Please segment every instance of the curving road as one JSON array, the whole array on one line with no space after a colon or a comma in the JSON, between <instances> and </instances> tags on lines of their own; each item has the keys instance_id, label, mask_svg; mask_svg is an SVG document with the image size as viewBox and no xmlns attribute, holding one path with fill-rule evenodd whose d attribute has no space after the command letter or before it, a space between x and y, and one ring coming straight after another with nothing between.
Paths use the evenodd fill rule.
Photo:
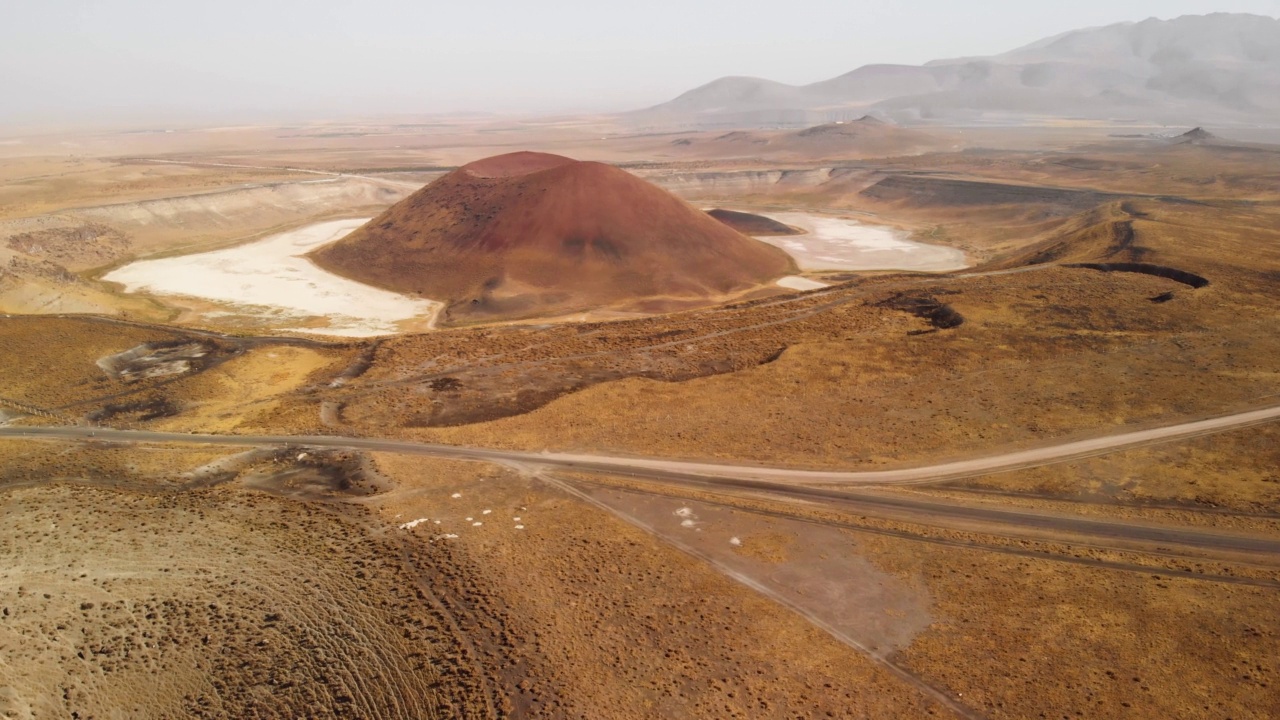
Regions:
<instances>
[{"instance_id":1,"label":"curving road","mask_svg":"<svg viewBox=\"0 0 1280 720\"><path fill-rule=\"evenodd\" d=\"M120 442L178 443L259 447L266 445L326 447L424 455L498 463L536 471L544 469L640 477L702 487L758 491L810 501L833 502L865 514L902 521L964 528L976 524L1021 536L1075 536L1102 547L1121 549L1137 544L1173 552L1174 547L1280 559L1280 538L1140 523L1126 520L1091 518L1032 510L988 507L923 498L893 496L874 491L874 487L933 482L1067 461L1126 448L1194 437L1280 419L1280 405L1225 416L941 464L882 471L817 471L773 467L689 462L650 458L521 451L457 446L385 439L332 436L266 436L195 434L126 430L77 426L32 427L0 425L0 437L13 437Z\"/></svg>"},{"instance_id":2,"label":"curving road","mask_svg":"<svg viewBox=\"0 0 1280 720\"><path fill-rule=\"evenodd\" d=\"M686 462L656 459L604 457L590 455L544 454L535 457L558 464L581 463L595 465L621 464L628 468L646 469L703 477L727 477L786 483L855 485L900 485L929 483L1057 463L1098 455L1129 447L1141 446L1217 433L1236 428L1265 423L1280 418L1280 405L1208 419L1134 431L1116 433L1100 437L964 460L919 467L877 471L820 471L783 468Z\"/></svg>"},{"instance_id":3,"label":"curving road","mask_svg":"<svg viewBox=\"0 0 1280 720\"><path fill-rule=\"evenodd\" d=\"M1280 417L1279 405L1212 418L1129 432L946 463L890 470L831 471L683 461L655 458L506 450L373 438L330 436L217 435L143 431L75 426L48 427L0 426L0 436L15 436L106 440L130 442L176 442L247 446L276 445L305 445L415 454L626 474L641 471L670 478L752 480L783 484L818 485L899 485L928 483L1057 463L1101 454L1125 448L1189 438L1269 422Z\"/></svg>"}]
</instances>

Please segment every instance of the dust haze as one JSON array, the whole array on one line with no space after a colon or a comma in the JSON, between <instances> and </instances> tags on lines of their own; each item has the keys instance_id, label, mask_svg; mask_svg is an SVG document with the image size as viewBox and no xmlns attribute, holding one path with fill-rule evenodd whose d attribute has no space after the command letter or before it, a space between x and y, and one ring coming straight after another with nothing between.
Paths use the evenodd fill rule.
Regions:
<instances>
[{"instance_id":1,"label":"dust haze","mask_svg":"<svg viewBox=\"0 0 1280 720\"><path fill-rule=\"evenodd\" d=\"M1275 126L1280 27L1274 2L1139 8L1087 1L1056 9L814 3L764 11L732 5L442 7L322 3L188 8L141 1L25 5L0 32L0 344L0 718L964 718L1280 717L1280 334L1280 130Z\"/></svg>"}]
</instances>

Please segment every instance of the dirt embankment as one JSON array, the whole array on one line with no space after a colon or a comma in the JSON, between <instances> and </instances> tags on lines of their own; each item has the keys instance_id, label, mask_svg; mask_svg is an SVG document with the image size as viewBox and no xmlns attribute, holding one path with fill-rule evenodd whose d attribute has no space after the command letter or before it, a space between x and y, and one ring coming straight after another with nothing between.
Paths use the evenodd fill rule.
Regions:
<instances>
[{"instance_id":1,"label":"dirt embankment","mask_svg":"<svg viewBox=\"0 0 1280 720\"><path fill-rule=\"evenodd\" d=\"M47 486L5 490L0 547L7 579L1 590L0 647L5 648L0 674L0 715L7 717L166 717L221 718L269 717L484 718L503 710L449 614L435 604L417 569L424 551L373 531L368 512L355 507L296 502L262 494L217 490L159 496L143 491L83 487Z\"/></svg>"},{"instance_id":2,"label":"dirt embankment","mask_svg":"<svg viewBox=\"0 0 1280 720\"><path fill-rule=\"evenodd\" d=\"M1107 272L1125 272L1142 274L1169 279L1197 289L1208 286L1210 282L1207 278L1190 272L1165 266L1146 263L1122 263L1081 263L1069 264L1068 267L1084 268Z\"/></svg>"},{"instance_id":3,"label":"dirt embankment","mask_svg":"<svg viewBox=\"0 0 1280 720\"><path fill-rule=\"evenodd\" d=\"M292 447L210 457L205 450L87 443L74 454L44 443L3 441L6 464L0 471L0 554L9 583L0 584L1 713L66 716L199 717L540 718L753 717L790 707L808 717L929 713L931 702L912 687L792 613L645 533L524 473L482 465ZM878 575L899 596L914 600L915 617L863 621L887 646L902 647L920 628L919 600L903 581ZM731 514L723 520L752 547L773 526ZM758 572L772 572L782 558L755 562ZM668 511L666 519L676 532L691 533ZM863 563L860 578L878 574Z\"/></svg>"},{"instance_id":4,"label":"dirt embankment","mask_svg":"<svg viewBox=\"0 0 1280 720\"><path fill-rule=\"evenodd\" d=\"M105 265L124 257L130 250L131 240L118 230L99 223L90 223L76 226L34 229L12 235L5 241L6 247L32 257L50 261L65 267L84 267L88 265Z\"/></svg>"},{"instance_id":5,"label":"dirt embankment","mask_svg":"<svg viewBox=\"0 0 1280 720\"><path fill-rule=\"evenodd\" d=\"M1037 205L1046 216L1060 216L1082 211L1113 201L1122 199L1122 195L1085 189L1047 187L935 177L921 174L892 174L860 192L863 197L882 202L901 202L920 207L1026 205Z\"/></svg>"},{"instance_id":6,"label":"dirt embankment","mask_svg":"<svg viewBox=\"0 0 1280 720\"><path fill-rule=\"evenodd\" d=\"M740 371L775 361L790 344L829 333L868 328L888 311L876 309L855 315L843 307L827 308L828 303L841 306L860 300L860 294L849 288L837 302L821 294L799 297L780 303L769 300L751 301L715 309L636 320L533 328L518 326L477 331L457 330L387 339L369 356L368 367L357 376L344 374L340 381L315 396L342 406L341 418L358 425L389 414L400 423L423 428L463 425L530 412L566 394L629 376L674 382Z\"/></svg>"},{"instance_id":7,"label":"dirt embankment","mask_svg":"<svg viewBox=\"0 0 1280 720\"><path fill-rule=\"evenodd\" d=\"M96 282L90 275L134 257L158 254L188 253L245 240L313 218L371 215L407 195L408 188L398 184L348 176L317 179L312 174L299 181L228 184L195 192L178 182L166 189L172 196L125 201L127 183L110 185L125 194L106 198L94 195L97 204L44 208L55 212L0 220L0 311L47 314L77 312L160 320L169 317L170 311L153 300L120 296L108 283ZM117 166L110 175L128 175L131 165ZM261 168L252 172L271 177L279 174ZM157 185L147 193L154 196L165 189ZM74 186L78 181L74 171L66 181ZM215 169L208 174L220 176L226 169Z\"/></svg>"}]
</instances>

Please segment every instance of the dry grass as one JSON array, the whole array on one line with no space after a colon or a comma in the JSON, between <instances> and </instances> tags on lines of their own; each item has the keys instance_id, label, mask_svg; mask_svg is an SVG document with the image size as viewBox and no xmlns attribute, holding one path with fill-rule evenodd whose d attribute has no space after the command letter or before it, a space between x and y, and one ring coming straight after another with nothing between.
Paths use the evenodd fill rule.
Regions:
<instances>
[{"instance_id":1,"label":"dry grass","mask_svg":"<svg viewBox=\"0 0 1280 720\"><path fill-rule=\"evenodd\" d=\"M776 305L778 298L624 322L470 328L390 339L369 350L370 366L329 387L363 349L214 343L228 352L205 371L126 388L95 365L96 359L150 341L178 338L178 330L102 325L74 319L0 318L0 395L45 408L71 404L67 420L101 409L117 391L169 410L150 420L126 408L114 420L164 429L230 432L341 432L537 450L551 448L844 468L934 462L1273 403L1280 386L1278 222L1273 155L1204 148L1145 149L1129 145L1062 153L980 152L901 158L787 183L674 177L691 166L649 167L697 196L883 213L881 220L959 245L998 270L1032 262L1151 262L1202 275L1212 282L1201 290L1149 275L1060 267L968 278L883 275ZM181 472L211 460L216 452L8 442L0 444L4 479L0 643L0 708L11 712L181 715L356 714L345 698L370 698L366 716L412 707L420 714L628 717L921 716L931 710L917 691L799 617L628 523L512 469L378 455L378 482L345 484L360 458L302 459L292 451L248 463L225 485L180 493ZM902 631L920 601L933 621L892 658L989 717L1270 717L1278 714L1274 569L1222 557L1078 544L1052 536L737 496L727 499L740 544L720 548L736 560L822 579L813 539L826 532L846 538L836 559L869 564L910 602L863 616ZM955 502L1275 536L1277 428L1267 426L910 492ZM435 128L413 149L389 128L338 140L309 128L286 140L262 128L228 132L203 159L363 168L480 158L514 137ZM196 171L163 175L88 160L64 186L52 178L7 191L22 203L65 203L117 193L139 198L166 184L229 182ZM541 148L588 157L654 157L667 137L589 144L584 127L539 129ZM222 242L302 217L292 210L244 217L192 242ZM888 173L941 169L940 181L864 192ZM132 248L173 251L177 225L131 234ZM943 329L902 309L946 304L965 321ZM1161 196L1085 198L1060 189ZM182 152L180 141L153 137L154 151ZM675 497L711 504L713 495L665 489ZM638 497L641 481L615 481Z\"/></svg>"},{"instance_id":2,"label":"dry grass","mask_svg":"<svg viewBox=\"0 0 1280 720\"><path fill-rule=\"evenodd\" d=\"M1219 509L1274 516L1280 512L1280 427L1273 424L1237 430L1161 446L1131 449L1081 461L1005 473L956 483L960 487L1102 503L1119 501L1134 504Z\"/></svg>"},{"instance_id":3,"label":"dry grass","mask_svg":"<svg viewBox=\"0 0 1280 720\"><path fill-rule=\"evenodd\" d=\"M282 398L298 391L318 371L328 368L330 375L342 366L344 357L340 352L281 346L269 346L251 350L207 371L179 381L165 388L165 393L181 405L179 413L151 424L156 429L179 431L222 432L279 431L274 419Z\"/></svg>"},{"instance_id":4,"label":"dry grass","mask_svg":"<svg viewBox=\"0 0 1280 720\"><path fill-rule=\"evenodd\" d=\"M89 421L183 431L210 431L279 430L290 409L281 407L281 399L291 398L310 384L317 373L326 381L353 360L353 348L290 345L288 341L251 341L229 336L190 335L181 330L77 318L49 318L17 316L0 319L0 337L11 347L23 349L0 368L0 381L4 388L0 400L11 402L11 409L35 408L53 413L51 421L69 423ZM142 374L116 377L97 364L100 359L145 345L187 344L199 352L180 372L148 376ZM309 427L319 424L319 411L309 405L305 413Z\"/></svg>"},{"instance_id":5,"label":"dry grass","mask_svg":"<svg viewBox=\"0 0 1280 720\"><path fill-rule=\"evenodd\" d=\"M1225 412L1275 391L1278 380L1270 354L1280 350L1262 330L1268 322L1240 315L1238 302L1212 287L1199 296L1178 289L1175 283L1142 276L1064 269L964 281L948 280L931 290L967 318L961 327L913 336L907 331L928 328L924 321L853 303L811 329L772 328L770 341L788 348L773 362L727 374L671 383L634 379L600 385L569 395L525 415L459 428L415 431L416 436L466 443L538 448L609 450L688 457L717 457L818 466L849 466L934 460L1081 434L1095 434L1110 427ZM860 333L817 335L843 318ZM1183 293L1182 300L1157 305L1147 298L1169 291ZM1231 338L1250 339L1249 353L1232 351Z\"/></svg>"},{"instance_id":6,"label":"dry grass","mask_svg":"<svg viewBox=\"0 0 1280 720\"><path fill-rule=\"evenodd\" d=\"M1280 681L1275 645L1280 629L1273 607L1279 597L1276 589L1235 586L1128 571L1108 570L870 537L862 545L873 562L924 585L933 599L938 619L902 656L906 665L963 695L965 702L992 718L1091 717L1267 718L1280 712L1276 683Z\"/></svg>"},{"instance_id":7,"label":"dry grass","mask_svg":"<svg viewBox=\"0 0 1280 720\"><path fill-rule=\"evenodd\" d=\"M180 333L126 325L105 326L77 319L13 316L0 319L0 343L5 349L5 362L0 365L0 384L4 397L48 409L106 394L112 391L111 379L96 363L101 357L121 352L149 341L168 341L180 337Z\"/></svg>"},{"instance_id":8,"label":"dry grass","mask_svg":"<svg viewBox=\"0 0 1280 720\"><path fill-rule=\"evenodd\" d=\"M511 646L512 703L523 717L652 717L749 718L785 714L798 717L948 714L923 700L917 691L793 614L618 518L512 471L479 465L379 454L378 467L397 482L397 489L374 500L382 515L397 523L426 518L408 534L448 547L455 572L440 579L440 591L469 610L468 621L483 655L486 639L498 634Z\"/></svg>"},{"instance_id":9,"label":"dry grass","mask_svg":"<svg viewBox=\"0 0 1280 720\"><path fill-rule=\"evenodd\" d=\"M268 716L489 717L487 689L465 658L466 645L418 583L413 551L381 535L363 512L226 490L157 495L141 490L38 486L5 490L0 535L0 604L5 607L0 629L0 710L6 717L97 716L123 713L133 717L264 717Z\"/></svg>"}]
</instances>

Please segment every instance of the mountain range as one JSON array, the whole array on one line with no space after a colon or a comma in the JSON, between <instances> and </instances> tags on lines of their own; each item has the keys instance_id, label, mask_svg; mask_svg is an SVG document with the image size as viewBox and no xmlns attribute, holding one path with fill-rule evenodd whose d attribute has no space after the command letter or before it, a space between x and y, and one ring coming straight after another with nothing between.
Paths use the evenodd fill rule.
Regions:
<instances>
[{"instance_id":1,"label":"mountain range","mask_svg":"<svg viewBox=\"0 0 1280 720\"><path fill-rule=\"evenodd\" d=\"M1280 123L1280 20L1266 16L1218 13L1165 20L1155 19L1066 32L999 55L931 61L923 65L867 65L829 80L798 86L752 77L724 77L689 91L662 105L626 114L626 119L636 126L678 128L755 127L797 127L853 119L869 114L901 124L996 124L1068 119L1163 124L1274 125Z\"/></svg>"}]
</instances>

